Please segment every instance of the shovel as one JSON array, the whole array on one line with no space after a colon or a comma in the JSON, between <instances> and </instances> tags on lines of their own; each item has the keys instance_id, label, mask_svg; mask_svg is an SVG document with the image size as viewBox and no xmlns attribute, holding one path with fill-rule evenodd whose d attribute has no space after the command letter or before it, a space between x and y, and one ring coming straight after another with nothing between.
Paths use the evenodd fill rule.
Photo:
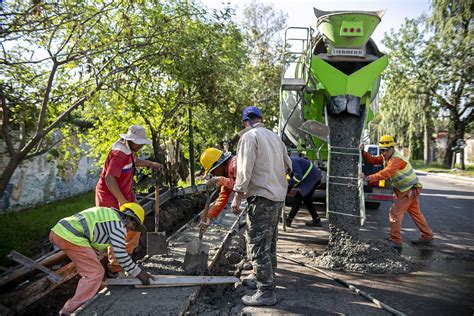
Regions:
<instances>
[{"instance_id":1,"label":"shovel","mask_svg":"<svg viewBox=\"0 0 474 316\"><path fill-rule=\"evenodd\" d=\"M202 275L207 271L208 267L209 250L209 246L202 242L202 237L204 232L202 227L199 232L199 238L192 241L187 246L184 260L183 267L186 273L190 275ZM206 200L205 207L202 213L202 217L201 218L203 222L207 220L211 197L210 196L209 191L206 191Z\"/></svg>"},{"instance_id":2,"label":"shovel","mask_svg":"<svg viewBox=\"0 0 474 316\"><path fill-rule=\"evenodd\" d=\"M155 215L155 231L147 233L147 254L150 256L167 253L168 247L168 243L165 232L159 232L159 217L160 213L159 196L159 191L160 191L157 172L154 172L155 182L156 180L155 189L155 201L154 205Z\"/></svg>"}]
</instances>

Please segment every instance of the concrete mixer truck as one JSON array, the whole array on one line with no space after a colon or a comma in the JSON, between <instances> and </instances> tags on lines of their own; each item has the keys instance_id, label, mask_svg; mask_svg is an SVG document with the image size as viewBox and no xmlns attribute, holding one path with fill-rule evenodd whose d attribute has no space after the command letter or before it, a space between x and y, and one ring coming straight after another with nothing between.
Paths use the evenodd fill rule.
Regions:
<instances>
[{"instance_id":1,"label":"concrete mixer truck","mask_svg":"<svg viewBox=\"0 0 474 316\"><path fill-rule=\"evenodd\" d=\"M377 207L381 200L391 200L391 189L386 187L385 183L364 184L358 177L358 172L365 171L367 175L375 171L369 166L363 166L359 148L367 123L373 119L376 108L381 73L388 64L388 58L380 52L370 36L378 25L385 11L337 11L327 12L314 9L317 20L317 31L310 27L289 27L285 33L285 47L280 92L280 111L279 126L280 134L292 155L303 154L319 166L323 172L323 183L315 195L326 200L328 216L344 215L345 220L352 216L352 220L362 223L365 218L365 205ZM346 205L338 205L343 199Z\"/></svg>"}]
</instances>

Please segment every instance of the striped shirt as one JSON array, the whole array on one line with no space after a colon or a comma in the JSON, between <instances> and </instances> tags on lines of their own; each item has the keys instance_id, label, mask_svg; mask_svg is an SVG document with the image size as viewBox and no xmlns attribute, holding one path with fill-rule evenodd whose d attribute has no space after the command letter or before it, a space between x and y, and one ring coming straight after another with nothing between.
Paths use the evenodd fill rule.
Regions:
<instances>
[{"instance_id":1,"label":"striped shirt","mask_svg":"<svg viewBox=\"0 0 474 316\"><path fill-rule=\"evenodd\" d=\"M116 258L119 263L125 272L126 271L130 276L136 277L140 273L141 269L135 264L127 253L125 246L126 228L123 221L122 220L118 221L109 221L97 223L94 228L93 237L92 242L102 244L110 244L114 252Z\"/></svg>"}]
</instances>

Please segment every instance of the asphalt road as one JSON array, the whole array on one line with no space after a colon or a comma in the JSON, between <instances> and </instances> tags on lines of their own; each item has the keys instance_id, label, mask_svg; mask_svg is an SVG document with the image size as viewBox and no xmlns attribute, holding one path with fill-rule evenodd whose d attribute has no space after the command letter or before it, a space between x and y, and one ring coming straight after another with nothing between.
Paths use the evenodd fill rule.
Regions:
<instances>
[{"instance_id":1,"label":"asphalt road","mask_svg":"<svg viewBox=\"0 0 474 316\"><path fill-rule=\"evenodd\" d=\"M440 176L418 174L423 186L423 190L421 196L421 209L434 233L436 241L435 244L441 247L450 247L473 251L474 249L474 181L470 183ZM390 202L384 202L378 210L367 210L368 219L366 224L362 229L362 236L369 238L383 238L388 236L388 213L390 206ZM406 213L402 227L403 240L405 244L411 239L416 239L420 237L419 232L411 217Z\"/></svg>"},{"instance_id":2,"label":"asphalt road","mask_svg":"<svg viewBox=\"0 0 474 316\"><path fill-rule=\"evenodd\" d=\"M407 212L403 224L404 245L400 254L415 263L415 271L405 275L380 275L338 271L330 271L331 274L350 283L388 305L407 315L474 315L474 309L474 219L474 184L428 175L419 175L424 187L421 198L422 210L435 235L435 246L414 247L410 244L410 240L419 238L419 231ZM257 308L238 306L233 309L233 313L250 315L254 314L355 315L385 315L389 314L321 274L289 262L280 258L276 275L278 304L267 308ZM283 255L312 264L309 260L301 255L301 249L311 249L318 253L323 252L329 236L325 216L324 205L319 205L319 213L323 220L323 228L305 227L304 222L310 218L306 211L299 212L292 227L285 232L281 230L278 245L278 252ZM367 210L367 220L360 233L362 239L383 239L388 236L389 229L388 214L390 203L385 202L376 210Z\"/></svg>"},{"instance_id":3,"label":"asphalt road","mask_svg":"<svg viewBox=\"0 0 474 316\"><path fill-rule=\"evenodd\" d=\"M473 315L474 309L474 238L474 182L467 182L434 175L418 174L424 188L421 195L421 209L434 233L435 239L434 246L415 247L410 244L410 240L419 238L420 232L407 212L402 225L403 245L401 255L409 258L418 264L416 271L404 276L392 277L369 276L363 283L357 278L351 278L355 283L359 283L363 288L408 314L419 315ZM367 210L367 222L361 229L361 238L380 239L387 237L389 232L388 215L390 203L384 202L378 210Z\"/></svg>"}]
</instances>

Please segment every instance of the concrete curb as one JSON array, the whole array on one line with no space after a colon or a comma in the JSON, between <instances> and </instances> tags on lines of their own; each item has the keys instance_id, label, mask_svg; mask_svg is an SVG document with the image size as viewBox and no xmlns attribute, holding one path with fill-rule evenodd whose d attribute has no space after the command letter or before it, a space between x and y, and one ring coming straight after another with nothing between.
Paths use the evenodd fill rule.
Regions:
<instances>
[{"instance_id":1,"label":"concrete curb","mask_svg":"<svg viewBox=\"0 0 474 316\"><path fill-rule=\"evenodd\" d=\"M445 173L434 173L417 170L415 170L416 173L432 177L447 178L460 181L474 184L474 178L462 176L458 176Z\"/></svg>"}]
</instances>

